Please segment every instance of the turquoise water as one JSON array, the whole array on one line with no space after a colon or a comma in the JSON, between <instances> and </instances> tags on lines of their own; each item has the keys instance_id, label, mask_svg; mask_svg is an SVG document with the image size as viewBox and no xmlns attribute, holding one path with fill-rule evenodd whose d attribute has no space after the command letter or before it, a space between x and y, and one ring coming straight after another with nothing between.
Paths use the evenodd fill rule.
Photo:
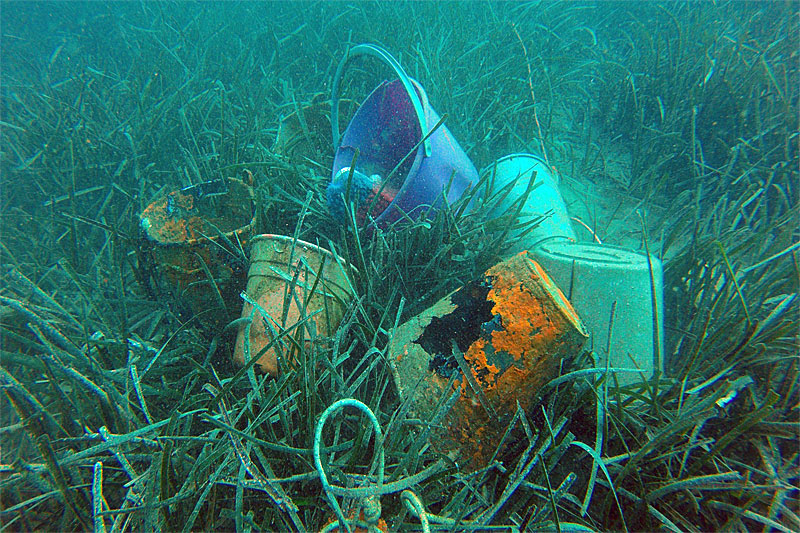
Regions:
<instances>
[{"instance_id":1,"label":"turquoise water","mask_svg":"<svg viewBox=\"0 0 800 533\"><path fill-rule=\"evenodd\" d=\"M533 430L511 412L495 414L494 424L513 429L484 476L462 457L384 493L382 516L394 530L418 527L421 521L403 507L400 491L413 487L430 513L466 523L550 529L558 522L596 529L797 529L798 323L800 3L787 2L475 2L5 2L0 5L0 357L2 365L0 519L7 529L320 529L335 515L312 460L315 424L326 407L347 396L368 403L386 432L386 482L410 479L442 458L395 387L389 347L396 329L454 290L484 278L483 271L515 251L551 243L553 227L581 243L638 254L640 268L598 281L546 268L589 326L585 349L559 361L557 372L586 371L549 388L517 390ZM250 237L258 232L293 236L333 250L352 266L341 325L304 320L285 338L281 377L242 371L231 360L246 281ZM394 56L438 116L418 130L381 107L387 126L358 148L364 177L352 192L363 203L348 212L345 194L333 202L325 192L335 171L330 105L333 78L349 49L369 42ZM367 418L329 420L323 441L339 450L324 462L333 485L376 483ZM366 55L349 62L342 76L339 124L342 132L373 89L397 76L383 63ZM442 144L465 156L466 196L456 193L462 169L432 181L416 175L422 157L423 132L444 133ZM528 191L526 170L506 182L522 201L495 189L496 160L517 152L535 154L546 184ZM528 434L544 439L548 422L556 429L541 463L529 464ZM178 225L177 242L158 243L143 233L155 224ZM176 203L176 191L206 182L192 205ZM606 363L647 369L601 380ZM431 353L453 375L458 353ZM144 211L160 202L167 215L141 222ZM229 177L241 181L233 198L220 189ZM584 444L605 461L602 468L572 440ZM500 317L479 326L491 337ZM393 153L383 166L367 156ZM367 226L385 210L393 212L376 226Z\"/></svg>"}]
</instances>

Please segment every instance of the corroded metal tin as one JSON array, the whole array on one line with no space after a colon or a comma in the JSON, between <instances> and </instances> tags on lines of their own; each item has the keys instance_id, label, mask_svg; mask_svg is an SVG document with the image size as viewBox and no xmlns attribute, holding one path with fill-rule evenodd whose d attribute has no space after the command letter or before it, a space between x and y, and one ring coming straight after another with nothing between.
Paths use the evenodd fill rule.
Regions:
<instances>
[{"instance_id":1,"label":"corroded metal tin","mask_svg":"<svg viewBox=\"0 0 800 533\"><path fill-rule=\"evenodd\" d=\"M229 178L199 184L172 192L152 202L141 214L140 225L144 236L142 250L154 267L151 276L160 286L165 284L172 287L180 301L207 326L218 329L237 317L239 294L246 281L246 258L238 253L251 237L256 220L253 186L238 179Z\"/></svg>"},{"instance_id":2,"label":"corroded metal tin","mask_svg":"<svg viewBox=\"0 0 800 533\"><path fill-rule=\"evenodd\" d=\"M450 294L422 313L399 327L390 345L390 363L398 391L403 400L411 398L413 413L424 422L433 423L431 446L441 453L457 452L475 468L485 466L497 447L518 405L528 410L537 390L555 375L562 358L581 349L588 335L580 319L561 291L539 265L523 252L488 269L484 279L470 284ZM440 420L434 420L438 407L449 395L452 406Z\"/></svg>"}]
</instances>

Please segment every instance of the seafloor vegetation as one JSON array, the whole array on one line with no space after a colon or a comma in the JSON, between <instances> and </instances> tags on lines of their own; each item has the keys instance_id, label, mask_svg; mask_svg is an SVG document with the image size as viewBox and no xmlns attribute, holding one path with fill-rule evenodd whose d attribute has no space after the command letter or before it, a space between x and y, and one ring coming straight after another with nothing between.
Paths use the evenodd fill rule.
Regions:
<instances>
[{"instance_id":1,"label":"seafloor vegetation","mask_svg":"<svg viewBox=\"0 0 800 533\"><path fill-rule=\"evenodd\" d=\"M2 3L0 115L0 363L0 521L4 530L319 530L337 514L356 513L364 495L392 529L799 531L798 287L800 283L798 133L800 23L797 2L716 2L665 3L183 3ZM543 151L562 175L571 208L602 240L652 252L665 260L664 373L625 387L591 367L586 353L565 361L559 378L537 394L537 407L510 420L508 438L488 467L473 473L427 448L427 434L399 403L384 359L395 326L482 272L503 254L507 224L455 206L384 231L368 233L331 218L323 201L333 156L324 105L333 73L348 44L377 43L393 53L428 92L434 106L479 168L510 152ZM216 300L194 318L158 278L139 232L139 213L162 193L205 180L251 175L256 188L257 232L286 234L333 247L356 267L357 298L328 344L289 343L298 365L271 379L230 363L235 326L209 327L208 316L226 316ZM360 400L374 412L375 421L355 410L330 414L321 443L330 496L326 496L314 463L315 428L324 410L345 397ZM381 77L380 66L365 61L348 79L344 93L357 102ZM282 118L293 116L297 145L276 142ZM222 239L231 260L246 264L246 250ZM377 446L372 425L383 428Z\"/></svg>"}]
</instances>

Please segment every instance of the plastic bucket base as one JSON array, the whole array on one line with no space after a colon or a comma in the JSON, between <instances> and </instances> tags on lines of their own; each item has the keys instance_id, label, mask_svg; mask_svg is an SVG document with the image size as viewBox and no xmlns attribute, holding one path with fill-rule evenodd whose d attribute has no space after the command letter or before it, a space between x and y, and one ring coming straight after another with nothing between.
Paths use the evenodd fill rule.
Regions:
<instances>
[{"instance_id":1,"label":"plastic bucket base","mask_svg":"<svg viewBox=\"0 0 800 533\"><path fill-rule=\"evenodd\" d=\"M493 195L497 195L498 200L489 213L489 218L515 213L520 202L524 201L517 223L523 227L510 231L510 237L520 237L505 254L509 255L534 248L538 244L556 238L575 241L576 237L565 203L560 193L557 181L544 161L540 157L530 154L521 153L508 155L498 160L492 165L483 170L483 174L492 173L488 183L487 199ZM540 219L540 223L530 231L522 235L525 230L524 225L536 219ZM531 179L535 188L524 198Z\"/></svg>"},{"instance_id":2,"label":"plastic bucket base","mask_svg":"<svg viewBox=\"0 0 800 533\"><path fill-rule=\"evenodd\" d=\"M656 343L663 347L663 278L661 262L656 257L651 258L658 322L656 324L651 286L650 267L646 256L620 247L590 243L551 242L543 244L531 253L563 290L584 321L591 334L590 344L600 357L599 365L615 368L640 368L646 378L651 377L656 364L655 359ZM642 380L639 373L617 373L617 378L622 385Z\"/></svg>"}]
</instances>

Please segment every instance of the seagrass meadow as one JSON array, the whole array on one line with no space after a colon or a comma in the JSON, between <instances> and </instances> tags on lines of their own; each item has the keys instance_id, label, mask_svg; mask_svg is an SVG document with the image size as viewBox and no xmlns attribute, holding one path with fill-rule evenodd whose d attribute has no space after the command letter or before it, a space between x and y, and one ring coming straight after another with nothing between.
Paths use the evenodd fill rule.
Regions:
<instances>
[{"instance_id":1,"label":"seagrass meadow","mask_svg":"<svg viewBox=\"0 0 800 533\"><path fill-rule=\"evenodd\" d=\"M0 526L3 531L194 531L394 530L401 531L800 531L800 387L798 380L800 253L800 5L797 1L717 2L1 2L0 11ZM591 345L561 360L558 375L539 390L524 391L529 408L498 419L505 436L486 467L474 470L456 455L436 453L427 438L446 405L430 420L417 419L399 396L387 364L396 327L496 264L509 246L513 213L487 217L493 200L472 189L454 203L377 230L364 230L350 210L339 219L329 212L324 194L331 177L330 84L347 48L369 42L388 50L420 85L477 168L512 152L538 152L556 169L579 235L658 256L664 263L663 346L656 352L664 371L623 384L594 358ZM252 185L253 233L285 234L331 249L356 268L349 277L355 294L338 326L319 342L304 342L304 325L283 333L286 362L275 377L232 362L242 298L226 304L209 263L198 281L214 289L203 310L194 309L160 274L139 220L146 207L171 190L230 177ZM365 59L342 82L341 126L389 71ZM245 272L250 247L219 230L219 255Z\"/></svg>"}]
</instances>

